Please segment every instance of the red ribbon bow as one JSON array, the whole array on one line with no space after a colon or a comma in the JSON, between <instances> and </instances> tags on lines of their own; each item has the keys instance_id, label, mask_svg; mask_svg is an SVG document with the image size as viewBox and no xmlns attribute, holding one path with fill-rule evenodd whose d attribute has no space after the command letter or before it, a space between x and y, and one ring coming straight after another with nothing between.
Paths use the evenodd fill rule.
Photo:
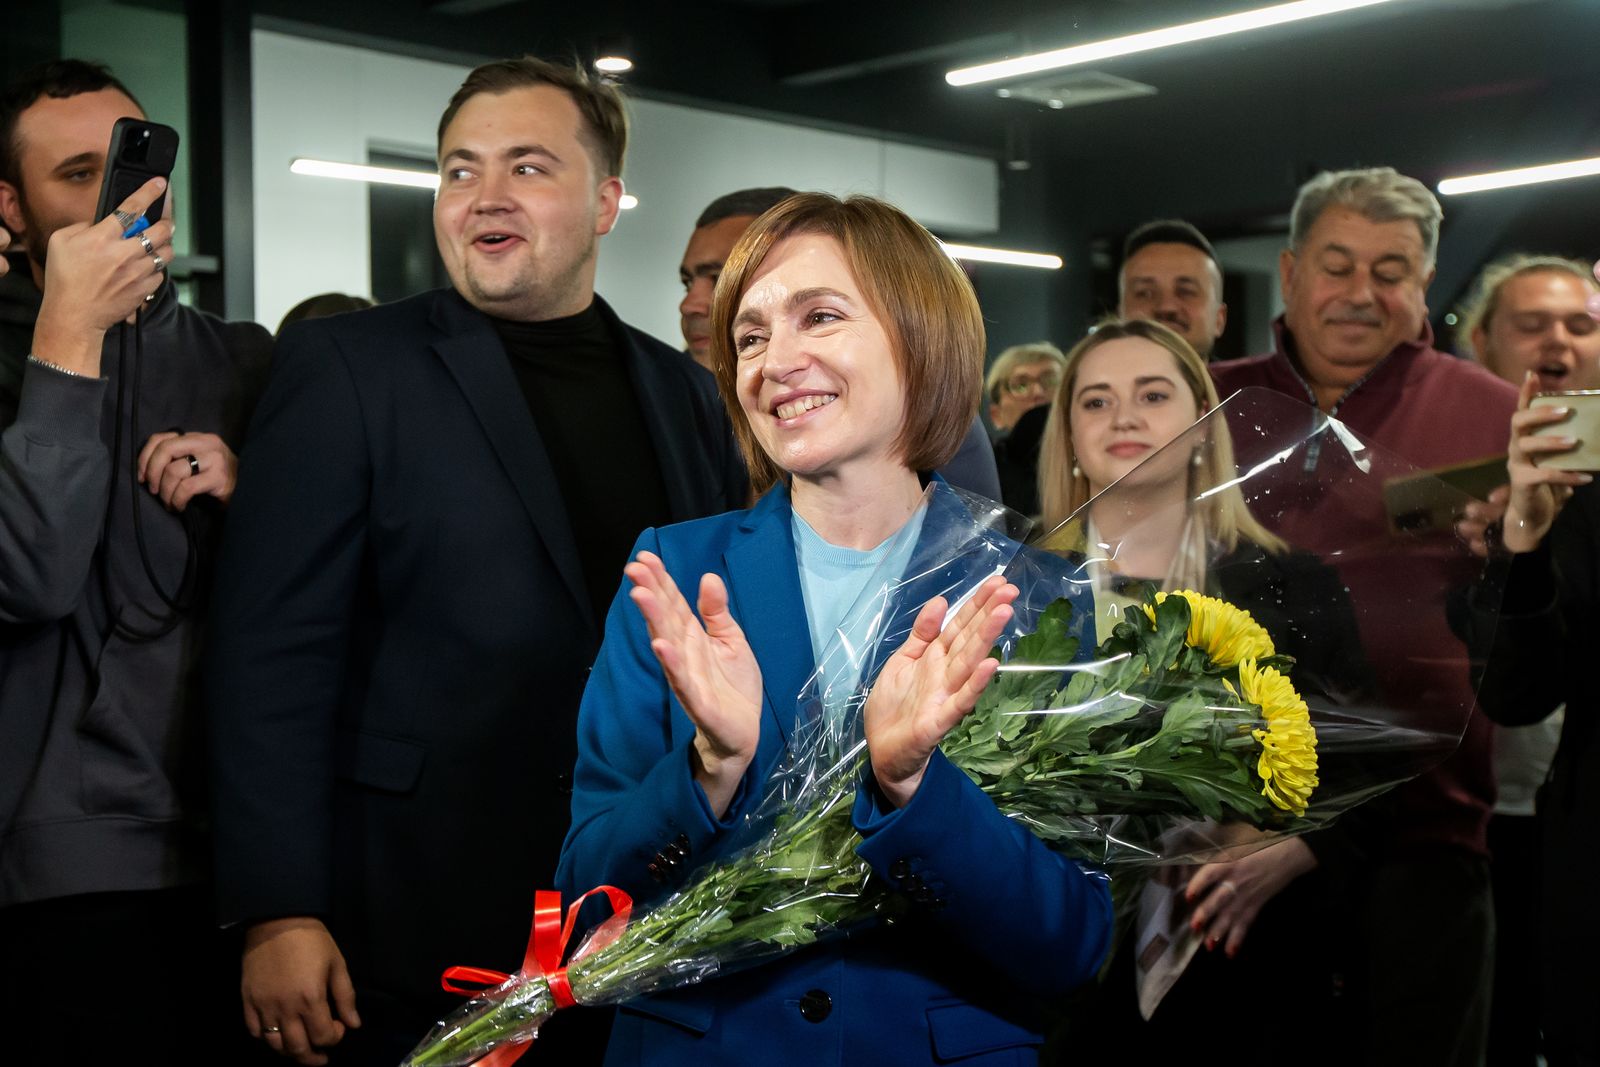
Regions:
<instances>
[{"instance_id":1,"label":"red ribbon bow","mask_svg":"<svg viewBox=\"0 0 1600 1067\"><path fill-rule=\"evenodd\" d=\"M559 891L541 890L536 892L533 922L523 962L516 976L524 980L536 974L545 977L558 1010L578 1004L572 993L566 969L561 962L575 928L579 912L584 902L597 894L604 894L611 903L613 915L596 929L577 958L604 947L621 935L631 917L632 899L626 892L611 886L600 886L582 895L569 906L563 924ZM454 965L443 972L441 983L443 990L465 996L475 996L514 977L491 969ZM528 1042L497 1049L477 1062L482 1067L507 1067L527 1050ZM456 984L457 980L473 984L466 986Z\"/></svg>"}]
</instances>

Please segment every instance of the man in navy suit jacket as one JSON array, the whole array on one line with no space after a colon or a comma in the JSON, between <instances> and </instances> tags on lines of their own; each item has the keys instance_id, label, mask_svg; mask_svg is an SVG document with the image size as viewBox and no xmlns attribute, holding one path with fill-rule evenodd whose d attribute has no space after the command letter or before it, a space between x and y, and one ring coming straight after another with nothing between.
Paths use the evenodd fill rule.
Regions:
<instances>
[{"instance_id":1,"label":"man in navy suit jacket","mask_svg":"<svg viewBox=\"0 0 1600 1067\"><path fill-rule=\"evenodd\" d=\"M468 77L441 120L436 236L454 288L286 330L248 442L219 573L209 679L216 794L217 877L222 921L244 925L243 1014L251 1032L297 1063L395 1063L451 1005L439 989L440 971L454 962L517 969L536 889L551 884L568 815L576 707L628 549L641 529L742 507L749 490L713 381L683 355L626 326L592 293L597 241L616 221L626 126L617 92L570 70L524 59L482 66Z\"/></svg>"}]
</instances>

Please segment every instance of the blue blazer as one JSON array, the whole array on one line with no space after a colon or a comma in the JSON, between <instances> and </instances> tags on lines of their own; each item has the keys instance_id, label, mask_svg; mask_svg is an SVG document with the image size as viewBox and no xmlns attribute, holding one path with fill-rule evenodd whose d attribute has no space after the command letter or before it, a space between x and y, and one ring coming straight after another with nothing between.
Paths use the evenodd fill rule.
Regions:
<instances>
[{"instance_id":1,"label":"blue blazer","mask_svg":"<svg viewBox=\"0 0 1600 1067\"><path fill-rule=\"evenodd\" d=\"M976 1066L1035 1064L1040 1036L1038 1004L1091 978L1108 948L1112 908L1105 883L1049 849L999 809L961 772L936 752L919 791L904 809L892 810L868 783L859 790L852 817L864 840L858 851L880 877L912 899L911 919L795 952L782 960L676 992L644 997L622 1006L613 1030L607 1064L868 1065L954 1063ZM779 485L752 509L645 532L635 549L658 553L681 589L694 590L703 572L718 573L728 585L731 609L762 667L765 694L758 755L724 819L716 819L691 775L690 748L695 729L665 682L640 615L623 588L610 608L604 641L580 707L572 824L556 880L567 896L607 883L646 900L683 885L691 869L725 849L731 830L760 802L761 786L781 757L795 720L797 694L815 666L794 553L789 497ZM688 861L663 864L675 841ZM665 888L654 879L651 868L669 870ZM908 597L911 612L929 597Z\"/></svg>"}]
</instances>

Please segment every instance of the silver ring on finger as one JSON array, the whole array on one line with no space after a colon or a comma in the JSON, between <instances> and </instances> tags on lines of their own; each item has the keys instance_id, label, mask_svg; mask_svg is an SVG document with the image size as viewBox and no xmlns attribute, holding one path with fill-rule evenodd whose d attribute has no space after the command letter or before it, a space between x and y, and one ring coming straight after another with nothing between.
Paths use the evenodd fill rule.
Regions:
<instances>
[{"instance_id":1,"label":"silver ring on finger","mask_svg":"<svg viewBox=\"0 0 1600 1067\"><path fill-rule=\"evenodd\" d=\"M1237 886L1233 881L1225 879L1219 883L1219 888L1225 888L1232 894L1237 895L1238 890Z\"/></svg>"},{"instance_id":2,"label":"silver ring on finger","mask_svg":"<svg viewBox=\"0 0 1600 1067\"><path fill-rule=\"evenodd\" d=\"M158 254L152 252L150 256L153 262L156 273L163 273L167 265Z\"/></svg>"},{"instance_id":3,"label":"silver ring on finger","mask_svg":"<svg viewBox=\"0 0 1600 1067\"><path fill-rule=\"evenodd\" d=\"M279 1026L263 1026L262 1029L263 1036L282 1033L282 1028Z\"/></svg>"},{"instance_id":4,"label":"silver ring on finger","mask_svg":"<svg viewBox=\"0 0 1600 1067\"><path fill-rule=\"evenodd\" d=\"M182 458L186 459L188 464L191 476L201 473L201 466L197 458L191 454Z\"/></svg>"},{"instance_id":5,"label":"silver ring on finger","mask_svg":"<svg viewBox=\"0 0 1600 1067\"><path fill-rule=\"evenodd\" d=\"M133 236L140 242L145 253L153 257L156 256L154 246L145 234L142 232Z\"/></svg>"}]
</instances>

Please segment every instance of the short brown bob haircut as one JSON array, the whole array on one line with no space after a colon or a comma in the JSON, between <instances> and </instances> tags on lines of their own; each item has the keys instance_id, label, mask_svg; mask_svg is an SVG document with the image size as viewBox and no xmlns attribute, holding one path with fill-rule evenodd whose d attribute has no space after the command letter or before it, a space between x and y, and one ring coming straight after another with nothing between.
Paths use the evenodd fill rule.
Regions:
<instances>
[{"instance_id":1,"label":"short brown bob haircut","mask_svg":"<svg viewBox=\"0 0 1600 1067\"><path fill-rule=\"evenodd\" d=\"M472 97L482 94L498 95L521 89L547 85L565 91L577 106L582 120L581 133L600 177L621 176L628 137L627 117L622 95L613 84L595 76L581 65L563 66L531 56L485 63L472 70L452 97L439 122L436 151L441 151L444 134L461 107Z\"/></svg>"},{"instance_id":2,"label":"short brown bob haircut","mask_svg":"<svg viewBox=\"0 0 1600 1067\"><path fill-rule=\"evenodd\" d=\"M788 237L819 234L836 239L866 302L884 327L905 393L905 408L896 445L910 469L930 472L953 458L974 421L980 397L986 336L977 299L966 276L927 230L893 205L864 195L842 199L823 193L800 193L779 203L752 222L733 249L717 282L711 316L711 363L756 493L763 493L785 475L761 449L741 405L737 385L738 359L732 343L732 329L740 300L774 246Z\"/></svg>"}]
</instances>

